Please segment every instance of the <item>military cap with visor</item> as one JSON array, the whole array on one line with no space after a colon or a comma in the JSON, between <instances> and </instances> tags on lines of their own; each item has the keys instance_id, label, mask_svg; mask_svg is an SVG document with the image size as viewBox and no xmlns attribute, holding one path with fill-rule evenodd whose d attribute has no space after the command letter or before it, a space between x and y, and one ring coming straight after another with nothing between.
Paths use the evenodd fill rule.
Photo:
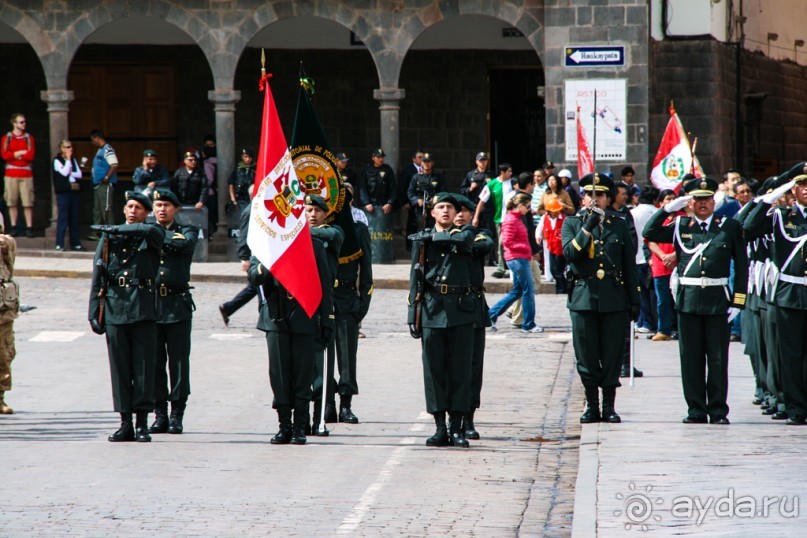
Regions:
<instances>
[{"instance_id":1,"label":"military cap with visor","mask_svg":"<svg viewBox=\"0 0 807 538\"><path fill-rule=\"evenodd\" d=\"M610 193L614 187L614 181L605 175L598 173L590 173L580 179L579 184L582 189L587 192L601 192Z\"/></svg>"},{"instance_id":2,"label":"military cap with visor","mask_svg":"<svg viewBox=\"0 0 807 538\"><path fill-rule=\"evenodd\" d=\"M716 180L706 177L701 177L699 178L695 178L690 180L684 184L684 189L685 193L694 197L712 197L720 186Z\"/></svg>"}]
</instances>

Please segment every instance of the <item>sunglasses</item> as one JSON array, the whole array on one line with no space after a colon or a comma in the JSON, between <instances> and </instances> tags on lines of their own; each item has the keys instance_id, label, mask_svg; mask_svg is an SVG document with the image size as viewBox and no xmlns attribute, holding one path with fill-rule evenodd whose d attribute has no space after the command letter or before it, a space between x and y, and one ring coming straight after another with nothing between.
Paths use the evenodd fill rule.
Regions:
<instances>
[{"instance_id":1,"label":"sunglasses","mask_svg":"<svg viewBox=\"0 0 807 538\"><path fill-rule=\"evenodd\" d=\"M72 149L72 146L62 146L63 149Z\"/></svg>"}]
</instances>

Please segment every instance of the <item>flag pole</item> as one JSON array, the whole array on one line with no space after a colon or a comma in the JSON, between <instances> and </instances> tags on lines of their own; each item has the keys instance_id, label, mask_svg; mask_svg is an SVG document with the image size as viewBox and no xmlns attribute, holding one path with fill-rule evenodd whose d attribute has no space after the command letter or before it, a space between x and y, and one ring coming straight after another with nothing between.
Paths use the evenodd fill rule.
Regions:
<instances>
[{"instance_id":1,"label":"flag pole","mask_svg":"<svg viewBox=\"0 0 807 538\"><path fill-rule=\"evenodd\" d=\"M597 91L595 87L594 92L594 106L593 121L594 119L593 128L593 139L592 162L592 166L596 172L596 168L597 150L596 152L597 144Z\"/></svg>"}]
</instances>

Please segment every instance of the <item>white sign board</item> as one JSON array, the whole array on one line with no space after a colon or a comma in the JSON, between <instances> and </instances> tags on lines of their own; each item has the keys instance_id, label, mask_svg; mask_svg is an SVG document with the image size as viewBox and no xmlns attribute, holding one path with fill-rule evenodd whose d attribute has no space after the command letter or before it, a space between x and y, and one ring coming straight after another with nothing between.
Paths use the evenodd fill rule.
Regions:
<instances>
[{"instance_id":1,"label":"white sign board","mask_svg":"<svg viewBox=\"0 0 807 538\"><path fill-rule=\"evenodd\" d=\"M627 79L590 79L586 80L565 80L565 123L566 161L577 162L577 111L579 106L583 129L596 162L609 161L625 161L627 150L626 136L627 116Z\"/></svg>"}]
</instances>

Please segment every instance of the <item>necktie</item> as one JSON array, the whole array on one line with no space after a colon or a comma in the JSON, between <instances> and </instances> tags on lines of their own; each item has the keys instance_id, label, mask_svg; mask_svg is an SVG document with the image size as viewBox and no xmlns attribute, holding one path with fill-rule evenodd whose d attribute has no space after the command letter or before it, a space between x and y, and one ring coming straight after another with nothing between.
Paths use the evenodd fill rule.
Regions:
<instances>
[{"instance_id":1,"label":"necktie","mask_svg":"<svg viewBox=\"0 0 807 538\"><path fill-rule=\"evenodd\" d=\"M700 225L703 235L707 233L707 226L705 222L701 222Z\"/></svg>"}]
</instances>

